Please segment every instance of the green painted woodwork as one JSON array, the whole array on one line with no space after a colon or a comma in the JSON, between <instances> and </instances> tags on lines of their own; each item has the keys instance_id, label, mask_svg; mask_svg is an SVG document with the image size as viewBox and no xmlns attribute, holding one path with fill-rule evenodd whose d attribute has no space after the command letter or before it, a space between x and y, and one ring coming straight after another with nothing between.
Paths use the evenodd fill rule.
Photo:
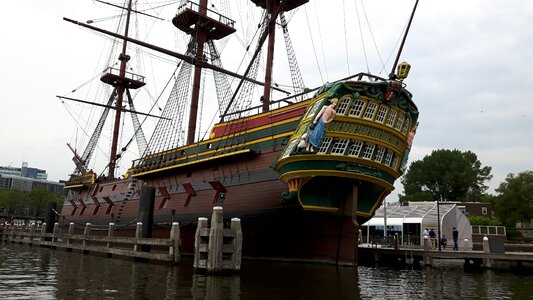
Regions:
<instances>
[{"instance_id":1,"label":"green painted woodwork","mask_svg":"<svg viewBox=\"0 0 533 300\"><path fill-rule=\"evenodd\" d=\"M351 180L346 178L328 177L317 176L312 178L301 187L299 193L299 199L303 206L313 206L327 208L337 208L342 210L342 205L347 197L351 197L352 189L353 185L357 184L358 188L357 203L357 208L359 212L370 214L373 208L377 207L379 202L382 200L380 196L384 193L384 188L376 184L368 182L362 182L355 180Z\"/></svg>"},{"instance_id":2,"label":"green painted woodwork","mask_svg":"<svg viewBox=\"0 0 533 300\"><path fill-rule=\"evenodd\" d=\"M294 172L306 170L321 171L325 171L332 170L368 175L385 181L393 185L396 178L391 174L368 165L353 163L348 163L341 161L316 159L318 160L303 160L291 162L284 165L278 169L278 173L283 174L290 172ZM309 154L306 156L313 155L314 154Z\"/></svg>"}]
</instances>

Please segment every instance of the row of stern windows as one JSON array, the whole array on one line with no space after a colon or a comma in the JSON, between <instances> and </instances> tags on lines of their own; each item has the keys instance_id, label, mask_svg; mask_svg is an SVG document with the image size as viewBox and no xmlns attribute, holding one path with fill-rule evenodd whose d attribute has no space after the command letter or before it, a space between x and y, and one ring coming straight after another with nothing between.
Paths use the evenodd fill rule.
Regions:
<instances>
[{"instance_id":1,"label":"row of stern windows","mask_svg":"<svg viewBox=\"0 0 533 300\"><path fill-rule=\"evenodd\" d=\"M360 158L377 162L398 171L400 158L399 158L398 154L391 150L373 143L356 140L351 140L347 138L342 138L324 137L324 138L316 153L320 154L343 155ZM284 156L288 156L297 145L300 139L296 139L288 149Z\"/></svg>"},{"instance_id":2,"label":"row of stern windows","mask_svg":"<svg viewBox=\"0 0 533 300\"><path fill-rule=\"evenodd\" d=\"M355 100L352 95L344 95L340 100L336 108L336 116L347 116L365 119L368 120L383 124L395 129L405 135L409 129L410 123L404 112L388 105L382 104L376 101L368 100L364 97L360 97ZM321 101L317 101L307 115L308 116L314 115L317 111Z\"/></svg>"}]
</instances>

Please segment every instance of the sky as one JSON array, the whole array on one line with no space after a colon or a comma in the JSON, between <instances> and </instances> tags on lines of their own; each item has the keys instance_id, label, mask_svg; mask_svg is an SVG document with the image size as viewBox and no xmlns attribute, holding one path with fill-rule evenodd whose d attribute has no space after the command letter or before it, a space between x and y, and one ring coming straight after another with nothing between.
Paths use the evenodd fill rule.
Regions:
<instances>
[{"instance_id":1,"label":"sky","mask_svg":"<svg viewBox=\"0 0 533 300\"><path fill-rule=\"evenodd\" d=\"M410 162L418 160L438 149L455 149L475 152L482 165L491 167L493 179L486 183L491 194L509 173L533 170L533 106L529 97L533 94L533 77L531 71L533 56L533 31L529 29L533 15L533 2L526 0L468 0L431 1L421 0L400 61L407 60L412 66L409 78L405 81L420 111L419 126L409 158ZM82 104L62 104L55 95L70 95L82 99L84 94L70 93L103 69L104 63L101 53L109 39L61 20L65 17L83 21L112 15L107 6L90 0L66 1L21 0L5 2L0 14L0 166L20 167L23 161L33 167L46 170L51 181L65 180L74 168L66 143L79 144L78 138L81 134L72 115L73 109L83 109ZM313 87L362 71L384 76L389 73L399 40L415 0L391 1L337 0L334 8L331 0L311 1L290 17L289 27L294 47L306 86ZM153 33L143 37L150 42L169 48L176 46L172 39ZM237 5L232 16L239 31L246 18L245 9ZM223 55L234 62L224 66L233 71L243 73L231 51L231 46L227 46ZM386 200L395 201L403 189L398 179L394 191ZM169 65L174 59L160 57L152 61ZM109 28L112 23L98 22L94 26ZM168 20L175 11L173 7L169 13L160 15ZM289 83L283 75L277 75L280 83ZM171 69L160 68L161 73L171 74ZM160 92L164 83L160 80L156 85ZM286 58L276 57L277 62ZM274 69L281 74L283 69Z\"/></svg>"}]
</instances>

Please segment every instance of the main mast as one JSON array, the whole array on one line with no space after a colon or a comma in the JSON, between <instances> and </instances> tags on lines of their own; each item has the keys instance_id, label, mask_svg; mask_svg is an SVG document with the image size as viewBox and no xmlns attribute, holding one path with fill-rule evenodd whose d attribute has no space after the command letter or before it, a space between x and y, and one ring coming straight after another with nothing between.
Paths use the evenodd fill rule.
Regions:
<instances>
[{"instance_id":1,"label":"main mast","mask_svg":"<svg viewBox=\"0 0 533 300\"><path fill-rule=\"evenodd\" d=\"M255 4L266 10L270 17L270 22L268 26L268 36L267 57L265 75L265 81L262 100L263 111L267 111L269 110L272 79L272 72L274 56L275 34L275 30L276 24L275 20L280 13L294 9L308 2L308 0L250 0Z\"/></svg>"},{"instance_id":2,"label":"main mast","mask_svg":"<svg viewBox=\"0 0 533 300\"><path fill-rule=\"evenodd\" d=\"M196 45L195 62L204 62L204 44L210 40L217 40L225 37L235 32L233 25L234 21L226 17L208 9L208 0L200 0L199 4L190 1L180 7L178 12L172 21L175 26L182 31L190 35L195 37ZM203 65L195 63L194 71L189 120L187 139L188 144L194 143L195 137L201 81L201 76Z\"/></svg>"}]
</instances>

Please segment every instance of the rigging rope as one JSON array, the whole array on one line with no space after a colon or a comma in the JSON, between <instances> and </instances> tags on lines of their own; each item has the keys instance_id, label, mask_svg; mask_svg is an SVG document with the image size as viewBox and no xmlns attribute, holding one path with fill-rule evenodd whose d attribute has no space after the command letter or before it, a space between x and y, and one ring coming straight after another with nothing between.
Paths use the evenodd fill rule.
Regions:
<instances>
[{"instance_id":1,"label":"rigging rope","mask_svg":"<svg viewBox=\"0 0 533 300\"><path fill-rule=\"evenodd\" d=\"M363 51L366 65L367 73L370 73L370 70L368 60L368 56L366 50L364 39L363 35L362 28L360 20L360 15L359 10L357 4L357 0L354 0L355 4L357 19L359 27L360 36L361 40L361 44Z\"/></svg>"},{"instance_id":2,"label":"rigging rope","mask_svg":"<svg viewBox=\"0 0 533 300\"><path fill-rule=\"evenodd\" d=\"M345 0L343 0L343 16L344 32L345 44L346 60L347 62L348 74L351 74L350 67L350 62L349 58L347 33L346 18L346 13Z\"/></svg>"},{"instance_id":3,"label":"rigging rope","mask_svg":"<svg viewBox=\"0 0 533 300\"><path fill-rule=\"evenodd\" d=\"M325 58L324 44L322 42L323 40L321 32L320 19L318 18L318 14L315 14L316 18L316 22L318 26L318 30L320 43L322 50L322 59L323 59L326 76L326 80L330 81L329 80L328 71L327 65L328 65ZM316 1L313 1L313 2L315 6L315 12L319 12L318 11L316 7Z\"/></svg>"},{"instance_id":4,"label":"rigging rope","mask_svg":"<svg viewBox=\"0 0 533 300\"><path fill-rule=\"evenodd\" d=\"M318 59L314 42L312 32L310 25L308 13L306 8L304 5L305 16L306 14L306 19L310 36L311 43L312 47L319 73L322 83L323 84L325 83L324 80L322 73L322 71Z\"/></svg>"},{"instance_id":5,"label":"rigging rope","mask_svg":"<svg viewBox=\"0 0 533 300\"><path fill-rule=\"evenodd\" d=\"M361 4L367 25L369 29L369 31L371 35L372 40L378 56L383 68L382 70L385 69L385 65L381 57L374 35L368 19L368 15L367 14L362 0L361 0ZM378 73L381 74L381 73L382 72ZM370 74L370 71L369 72Z\"/></svg>"}]
</instances>

